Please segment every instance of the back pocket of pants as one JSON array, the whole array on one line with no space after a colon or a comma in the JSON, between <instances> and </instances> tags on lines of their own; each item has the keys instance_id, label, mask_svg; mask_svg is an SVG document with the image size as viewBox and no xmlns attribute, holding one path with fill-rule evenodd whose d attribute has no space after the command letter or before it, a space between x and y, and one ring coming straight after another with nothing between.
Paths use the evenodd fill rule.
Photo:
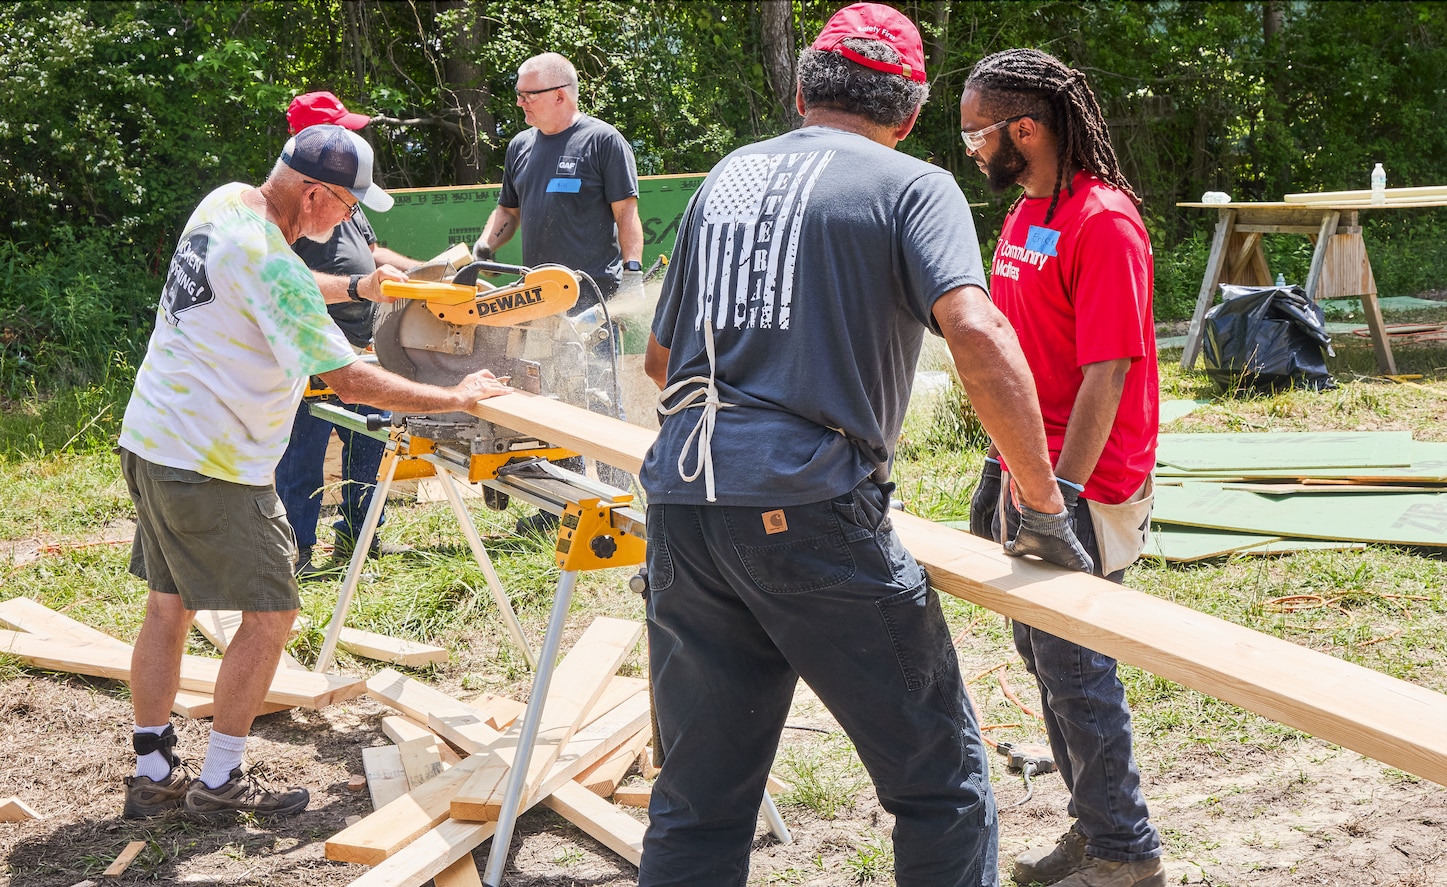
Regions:
<instances>
[{"instance_id":1,"label":"back pocket of pants","mask_svg":"<svg viewBox=\"0 0 1447 887\"><path fill-rule=\"evenodd\" d=\"M764 592L779 595L808 593L844 583L856 576L856 562L831 502L782 509L789 528L778 542L759 544L761 539L769 538L760 522L757 528L752 525L760 513L750 509L730 509L729 523L736 553L752 581Z\"/></svg>"},{"instance_id":2,"label":"back pocket of pants","mask_svg":"<svg viewBox=\"0 0 1447 887\"><path fill-rule=\"evenodd\" d=\"M946 645L949 641L948 628L944 621L942 611L926 580L913 588L876 600L876 604L891 639L907 690L916 691L929 686L933 681Z\"/></svg>"}]
</instances>

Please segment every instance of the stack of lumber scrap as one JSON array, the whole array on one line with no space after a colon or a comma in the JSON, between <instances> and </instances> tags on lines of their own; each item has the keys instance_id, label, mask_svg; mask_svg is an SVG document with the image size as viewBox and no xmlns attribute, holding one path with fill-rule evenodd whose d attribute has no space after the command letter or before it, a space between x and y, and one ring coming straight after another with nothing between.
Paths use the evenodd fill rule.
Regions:
<instances>
[{"instance_id":1,"label":"stack of lumber scrap","mask_svg":"<svg viewBox=\"0 0 1447 887\"><path fill-rule=\"evenodd\" d=\"M1447 199L1447 186L1425 186L1385 189L1385 204L1373 204L1371 190L1358 190L1327 192L1307 192L1287 194L1284 198L1285 203L1311 206L1329 206L1335 208L1368 208L1385 206L1402 207L1425 206L1441 206Z\"/></svg>"},{"instance_id":2,"label":"stack of lumber scrap","mask_svg":"<svg viewBox=\"0 0 1447 887\"><path fill-rule=\"evenodd\" d=\"M1263 554L1317 548L1359 548L1369 544L1447 547L1447 443L1414 440L1409 432L1272 432L1245 434L1161 434L1159 442L1152 538L1145 555L1179 563L1230 554Z\"/></svg>"},{"instance_id":3,"label":"stack of lumber scrap","mask_svg":"<svg viewBox=\"0 0 1447 887\"><path fill-rule=\"evenodd\" d=\"M376 811L332 837L324 847L328 859L374 866L353 884L357 887L407 887L441 876L440 884L478 884L470 851L493 835L522 727L518 704L490 697L464 702L389 669L367 680L367 693L401 713L385 728L398 744L392 764L378 764L378 775L393 782L392 793L372 787ZM639 753L650 729L647 682L614 674L642 636L640 623L602 617L591 624L555 669L543 709L537 738L530 755L522 809L544 803L634 865L640 861L644 824L589 789L612 791ZM417 763L407 766L408 746ZM453 747L462 753L449 762Z\"/></svg>"},{"instance_id":4,"label":"stack of lumber scrap","mask_svg":"<svg viewBox=\"0 0 1447 887\"><path fill-rule=\"evenodd\" d=\"M0 623L12 630L0 630L0 652L11 654L37 668L88 675L129 682L132 646L26 598L20 597L0 602ZM265 698L269 712L291 707L316 709L360 695L366 688L361 678L311 673L291 661L292 667L279 668ZM199 718L212 715L214 690L221 659L186 654L181 664L181 688L173 709L182 716ZM239 619L229 622L221 614L198 613L197 623L222 652Z\"/></svg>"}]
</instances>

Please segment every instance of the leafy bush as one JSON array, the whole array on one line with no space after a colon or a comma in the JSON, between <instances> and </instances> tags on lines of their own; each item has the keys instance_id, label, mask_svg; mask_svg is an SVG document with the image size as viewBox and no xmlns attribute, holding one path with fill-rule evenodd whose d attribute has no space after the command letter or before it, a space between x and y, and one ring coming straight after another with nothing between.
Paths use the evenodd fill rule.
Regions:
<instances>
[{"instance_id":1,"label":"leafy bush","mask_svg":"<svg viewBox=\"0 0 1447 887\"><path fill-rule=\"evenodd\" d=\"M0 398L13 399L106 382L117 368L127 386L129 368L138 365L150 332L160 281L149 273L142 262L127 257L104 232L88 232L83 240L68 228L60 226L47 246L28 248L0 240Z\"/></svg>"}]
</instances>

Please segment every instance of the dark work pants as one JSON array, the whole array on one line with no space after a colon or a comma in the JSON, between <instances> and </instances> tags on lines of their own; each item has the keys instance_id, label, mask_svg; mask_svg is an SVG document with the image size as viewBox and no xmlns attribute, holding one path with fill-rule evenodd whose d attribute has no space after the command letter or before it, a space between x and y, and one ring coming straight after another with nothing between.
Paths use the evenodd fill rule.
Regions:
<instances>
[{"instance_id":1,"label":"dark work pants","mask_svg":"<svg viewBox=\"0 0 1447 887\"><path fill-rule=\"evenodd\" d=\"M335 431L342 442L342 499L334 529L338 535L353 543L361 529L376 486L379 467L386 445L384 441L339 427L311 414L306 403L302 401L296 413L288 446L275 471L275 482L300 548L311 548L317 541L317 525L321 508L321 488L324 484L324 461L331 434ZM366 405L345 405L361 415L379 414L385 411Z\"/></svg>"},{"instance_id":2,"label":"dark work pants","mask_svg":"<svg viewBox=\"0 0 1447 887\"><path fill-rule=\"evenodd\" d=\"M651 670L664 762L653 792L639 880L640 887L739 887L747 882L750 849L766 780L800 676L810 686L853 741L885 809L895 816L893 836L898 887L994 887L997 883L998 831L985 751L939 603L915 560L903 549L887 516L888 488L866 480L857 490L833 500L781 508L651 504L648 510L648 629Z\"/></svg>"},{"instance_id":3,"label":"dark work pants","mask_svg":"<svg viewBox=\"0 0 1447 887\"><path fill-rule=\"evenodd\" d=\"M1118 861L1137 861L1162 855L1159 835L1151 823L1132 750L1133 738L1130 713L1114 659L1015 620L1013 629L1016 648L1039 686L1048 739L1063 780L1070 793L1069 812L1087 839L1087 852L1094 857ZM1072 515L1076 536L1101 569L1097 540L1087 500L1079 500ZM1121 584L1123 569L1103 578ZM1017 517L1007 504L1007 520Z\"/></svg>"}]
</instances>

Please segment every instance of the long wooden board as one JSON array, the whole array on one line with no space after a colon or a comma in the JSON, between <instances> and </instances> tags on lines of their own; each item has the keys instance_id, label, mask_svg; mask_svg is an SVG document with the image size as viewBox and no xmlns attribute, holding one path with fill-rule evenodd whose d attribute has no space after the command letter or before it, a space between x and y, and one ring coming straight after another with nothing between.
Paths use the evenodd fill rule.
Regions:
<instances>
[{"instance_id":1,"label":"long wooden board","mask_svg":"<svg viewBox=\"0 0 1447 887\"><path fill-rule=\"evenodd\" d=\"M636 867L640 865L645 825L641 822L577 783L564 783L544 800L543 804L558 813L586 833L615 852Z\"/></svg>"},{"instance_id":2,"label":"long wooden board","mask_svg":"<svg viewBox=\"0 0 1447 887\"><path fill-rule=\"evenodd\" d=\"M59 641L42 639L28 633L0 631L0 652L8 652L24 660L33 667L126 681L130 678L130 653L108 645L75 640ZM279 667L265 698L267 702L316 709L360 695L366 688L361 678L316 674ZM186 689L213 692L221 664L221 660L185 655L181 665L181 686Z\"/></svg>"},{"instance_id":3,"label":"long wooden board","mask_svg":"<svg viewBox=\"0 0 1447 887\"><path fill-rule=\"evenodd\" d=\"M1447 696L1103 580L1004 555L997 545L906 514L894 518L902 541L925 567L937 588L1035 626L1419 776L1447 786ZM641 428L557 402L509 395L480 402L473 410L484 418L514 429L526 418L529 433L561 443L552 426L569 429L570 449L636 472L653 436Z\"/></svg>"},{"instance_id":4,"label":"long wooden board","mask_svg":"<svg viewBox=\"0 0 1447 887\"><path fill-rule=\"evenodd\" d=\"M70 638L104 644L110 644L130 652L131 645L55 611L29 598L17 597L0 603L0 623L42 637L59 640ZM180 716L195 719L211 717L214 712L214 698L208 693L180 689L172 703L172 711Z\"/></svg>"}]
</instances>

